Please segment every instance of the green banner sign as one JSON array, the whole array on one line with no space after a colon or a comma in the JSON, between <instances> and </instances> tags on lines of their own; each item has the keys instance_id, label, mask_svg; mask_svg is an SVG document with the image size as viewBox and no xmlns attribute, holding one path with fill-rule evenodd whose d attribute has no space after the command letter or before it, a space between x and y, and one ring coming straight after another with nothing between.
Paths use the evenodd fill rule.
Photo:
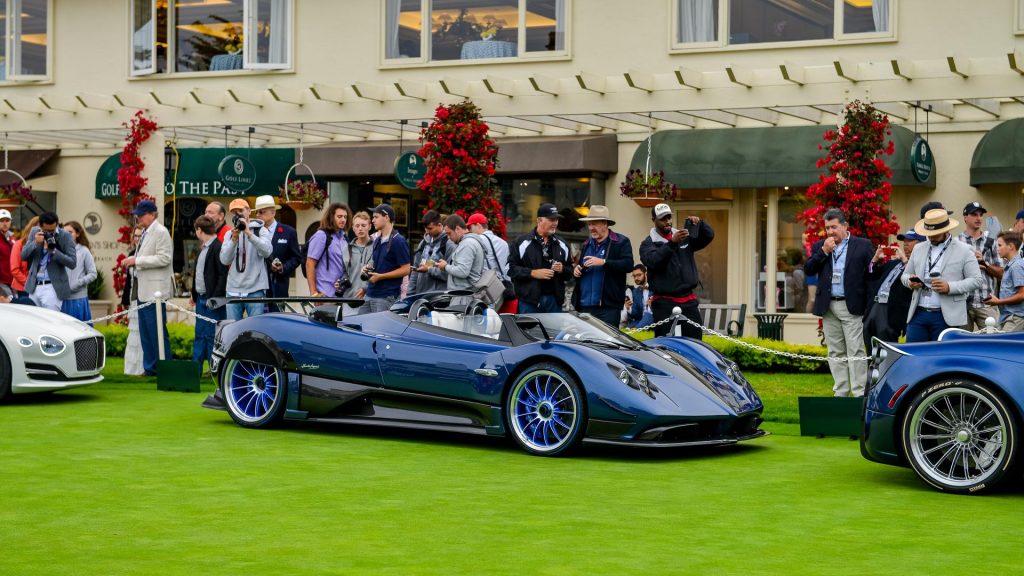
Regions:
<instances>
[{"instance_id":1,"label":"green banner sign","mask_svg":"<svg viewBox=\"0 0 1024 576\"><path fill-rule=\"evenodd\" d=\"M917 181L922 183L927 182L931 175L934 167L934 161L933 156L927 141L918 135L912 144L910 158L912 174Z\"/></svg>"},{"instance_id":2,"label":"green banner sign","mask_svg":"<svg viewBox=\"0 0 1024 576\"><path fill-rule=\"evenodd\" d=\"M180 154L176 186L172 186L169 180L165 186L165 194L189 197L226 197L269 194L276 196L287 172L295 161L294 149L266 149L222 148L179 148ZM95 198L99 199L120 198L116 175L121 166L119 152L106 159L97 173ZM222 165L225 170L233 184L227 184L220 174ZM241 172L236 172L236 160L241 160ZM255 169L256 164L260 167L258 175Z\"/></svg>"},{"instance_id":3,"label":"green banner sign","mask_svg":"<svg viewBox=\"0 0 1024 576\"><path fill-rule=\"evenodd\" d=\"M425 159L420 156L415 152L409 152L399 156L396 160L395 165L395 176L399 183L404 187L411 190L418 189L417 183L426 175L427 170Z\"/></svg>"}]
</instances>

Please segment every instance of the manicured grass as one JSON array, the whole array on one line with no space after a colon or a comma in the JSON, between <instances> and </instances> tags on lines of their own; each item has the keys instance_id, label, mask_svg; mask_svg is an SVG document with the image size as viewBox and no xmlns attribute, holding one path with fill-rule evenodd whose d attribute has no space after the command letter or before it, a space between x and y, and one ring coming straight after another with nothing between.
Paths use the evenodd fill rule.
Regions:
<instances>
[{"instance_id":1,"label":"manicured grass","mask_svg":"<svg viewBox=\"0 0 1024 576\"><path fill-rule=\"evenodd\" d=\"M775 435L728 449L659 451L585 449L577 457L553 459L528 456L500 439L344 426L293 425L280 430L254 431L236 426L225 413L199 408L203 395L157 392L151 379L113 378L97 386L58 394L24 397L0 408L0 531L3 535L0 574L409 574L883 574L952 574L1018 572L1021 492L988 497L954 497L930 491L908 470L869 463L860 456L856 441ZM773 390L787 391L790 375L770 384ZM792 432L793 425L769 423L770 428ZM121 366L112 358L109 372Z\"/></svg>"}]
</instances>

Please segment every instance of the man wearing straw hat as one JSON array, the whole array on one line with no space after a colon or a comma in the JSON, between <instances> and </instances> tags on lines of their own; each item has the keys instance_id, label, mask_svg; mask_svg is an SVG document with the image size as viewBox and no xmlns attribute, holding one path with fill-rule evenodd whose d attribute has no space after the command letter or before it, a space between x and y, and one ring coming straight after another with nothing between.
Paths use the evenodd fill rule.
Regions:
<instances>
[{"instance_id":1,"label":"man wearing straw hat","mask_svg":"<svg viewBox=\"0 0 1024 576\"><path fill-rule=\"evenodd\" d=\"M629 238L610 229L615 224L606 205L593 205L587 217L579 219L587 224L590 236L581 247L580 258L573 271L577 284L572 296L572 304L577 311L589 313L615 328L619 325L620 311L625 304L626 276L634 268L633 252Z\"/></svg>"},{"instance_id":2,"label":"man wearing straw hat","mask_svg":"<svg viewBox=\"0 0 1024 576\"><path fill-rule=\"evenodd\" d=\"M915 224L914 231L928 238L928 242L921 242L915 246L901 279L903 284L914 291L908 315L907 342L920 342L937 340L942 331L950 327L966 325L968 318L968 296L982 286L983 278L973 248L962 242L956 241L950 233L960 224L943 209L931 209Z\"/></svg>"}]
</instances>

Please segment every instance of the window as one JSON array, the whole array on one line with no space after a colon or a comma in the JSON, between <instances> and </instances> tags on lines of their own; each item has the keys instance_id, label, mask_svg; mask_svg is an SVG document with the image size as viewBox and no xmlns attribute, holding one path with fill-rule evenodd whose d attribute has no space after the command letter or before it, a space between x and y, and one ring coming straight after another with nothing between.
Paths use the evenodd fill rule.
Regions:
<instances>
[{"instance_id":1,"label":"window","mask_svg":"<svg viewBox=\"0 0 1024 576\"><path fill-rule=\"evenodd\" d=\"M681 48L710 47L730 45L765 44L841 40L859 38L890 37L892 29L891 9L894 0L725 0L675 0L676 22L675 45Z\"/></svg>"},{"instance_id":2,"label":"window","mask_svg":"<svg viewBox=\"0 0 1024 576\"><path fill-rule=\"evenodd\" d=\"M796 215L807 207L804 188L786 188L773 195L764 190L758 190L758 219L757 232L755 309L760 312L766 310L766 297L774 296L776 311L791 313L806 313L813 309L817 278L804 274L803 265L807 257L807 241L804 225L796 220ZM770 253L775 255L775 281L773 286L767 281L769 268L767 257ZM768 222L769 205L775 202L775 220L772 224ZM768 234L774 235L774 243L768 243Z\"/></svg>"},{"instance_id":3,"label":"window","mask_svg":"<svg viewBox=\"0 0 1024 576\"><path fill-rule=\"evenodd\" d=\"M386 60L397 62L402 60L424 62L454 61L505 58L540 57L566 54L566 40L567 0L385 0L385 12L384 55Z\"/></svg>"},{"instance_id":4,"label":"window","mask_svg":"<svg viewBox=\"0 0 1024 576\"><path fill-rule=\"evenodd\" d=\"M35 80L48 77L50 52L50 16L52 9L51 0L0 0L0 31L3 35L3 40L0 44L0 80Z\"/></svg>"},{"instance_id":5,"label":"window","mask_svg":"<svg viewBox=\"0 0 1024 576\"><path fill-rule=\"evenodd\" d=\"M291 65L292 0L132 0L132 75L247 69L288 69Z\"/></svg>"}]
</instances>

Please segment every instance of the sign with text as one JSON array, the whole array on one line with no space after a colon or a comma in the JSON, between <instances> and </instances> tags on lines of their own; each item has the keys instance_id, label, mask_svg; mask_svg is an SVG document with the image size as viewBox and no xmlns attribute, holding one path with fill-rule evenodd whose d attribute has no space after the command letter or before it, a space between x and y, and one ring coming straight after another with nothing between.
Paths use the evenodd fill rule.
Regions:
<instances>
[{"instance_id":1,"label":"sign with text","mask_svg":"<svg viewBox=\"0 0 1024 576\"><path fill-rule=\"evenodd\" d=\"M928 181L932 173L934 166L933 156L927 141L918 135L912 144L910 157L911 167L911 171L915 179L919 182L924 183Z\"/></svg>"},{"instance_id":2,"label":"sign with text","mask_svg":"<svg viewBox=\"0 0 1024 576\"><path fill-rule=\"evenodd\" d=\"M295 161L294 149L266 149L222 148L179 148L180 156L176 186L172 186L169 178L165 185L164 195L175 193L178 197L227 197L268 194L276 196L286 174ZM119 152L109 157L102 165L97 173L95 198L100 199L116 199L120 197L117 179L117 173L121 166ZM234 185L226 183L221 176L222 165ZM241 160L241 172L236 172L236 158ZM248 187L243 186L247 179L252 179ZM256 164L260 167L258 174L255 169Z\"/></svg>"},{"instance_id":3,"label":"sign with text","mask_svg":"<svg viewBox=\"0 0 1024 576\"><path fill-rule=\"evenodd\" d=\"M218 167L218 174L224 186L234 191L242 192L246 192L252 188L255 184L256 176L256 170L252 163L246 158L239 155L227 155L220 163Z\"/></svg>"},{"instance_id":4,"label":"sign with text","mask_svg":"<svg viewBox=\"0 0 1024 576\"><path fill-rule=\"evenodd\" d=\"M399 183L404 187L411 190L418 189L417 183L425 176L427 169L425 159L420 156L415 152L409 152L399 156L396 160L395 165L395 176Z\"/></svg>"}]
</instances>

